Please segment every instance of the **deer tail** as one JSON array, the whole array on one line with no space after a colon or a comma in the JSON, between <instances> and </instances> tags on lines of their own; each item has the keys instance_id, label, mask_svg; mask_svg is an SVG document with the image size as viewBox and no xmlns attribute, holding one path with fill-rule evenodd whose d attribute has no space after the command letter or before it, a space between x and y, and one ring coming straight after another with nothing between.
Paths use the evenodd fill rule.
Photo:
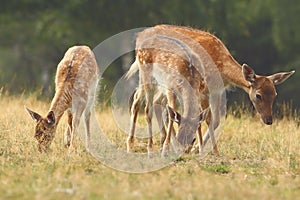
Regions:
<instances>
[{"instance_id":1,"label":"deer tail","mask_svg":"<svg viewBox=\"0 0 300 200\"><path fill-rule=\"evenodd\" d=\"M128 79L132 76L138 71L139 67L138 60L136 59L135 61L131 66L128 72L126 73L125 78Z\"/></svg>"}]
</instances>

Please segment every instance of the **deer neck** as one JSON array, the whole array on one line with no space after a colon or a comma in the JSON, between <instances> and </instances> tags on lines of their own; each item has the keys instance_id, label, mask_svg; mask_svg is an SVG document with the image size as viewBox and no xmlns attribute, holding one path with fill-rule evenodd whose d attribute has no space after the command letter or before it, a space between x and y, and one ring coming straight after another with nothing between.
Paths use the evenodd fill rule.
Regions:
<instances>
[{"instance_id":1,"label":"deer neck","mask_svg":"<svg viewBox=\"0 0 300 200\"><path fill-rule=\"evenodd\" d=\"M181 90L181 91L183 107L184 112L183 113L183 117L185 118L189 117L194 118L199 114L195 111L199 110L198 104L198 100L199 94L196 92L198 91L194 89L189 85L186 87L183 88L185 89ZM186 83L188 84L190 83Z\"/></svg>"},{"instance_id":2,"label":"deer neck","mask_svg":"<svg viewBox=\"0 0 300 200\"><path fill-rule=\"evenodd\" d=\"M250 86L249 82L246 81L243 75L242 68L243 67L239 64L232 58L230 61L223 63L225 64L221 67L219 67L219 69L221 68L221 72L224 82L225 86L229 85L233 85L238 87L242 89L247 93L249 93Z\"/></svg>"},{"instance_id":3,"label":"deer neck","mask_svg":"<svg viewBox=\"0 0 300 200\"><path fill-rule=\"evenodd\" d=\"M55 94L55 95L51 103L50 112L51 110L53 111L56 118L56 123L57 125L60 119L64 113L70 106L71 100L70 95L66 95L66 93L61 90L58 90Z\"/></svg>"}]
</instances>

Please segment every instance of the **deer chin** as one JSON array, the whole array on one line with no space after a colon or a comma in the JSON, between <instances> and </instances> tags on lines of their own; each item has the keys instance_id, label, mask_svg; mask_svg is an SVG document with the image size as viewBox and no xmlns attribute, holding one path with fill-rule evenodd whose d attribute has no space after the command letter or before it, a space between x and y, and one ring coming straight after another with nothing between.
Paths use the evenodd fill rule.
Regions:
<instances>
[{"instance_id":1,"label":"deer chin","mask_svg":"<svg viewBox=\"0 0 300 200\"><path fill-rule=\"evenodd\" d=\"M186 132L188 131L179 131L177 137L178 142L183 146L184 146L185 149L189 149L194 144L195 140L195 132L197 131L189 132L191 131Z\"/></svg>"},{"instance_id":2,"label":"deer chin","mask_svg":"<svg viewBox=\"0 0 300 200\"><path fill-rule=\"evenodd\" d=\"M268 125L272 125L273 124L273 120L272 116L268 116L266 117L261 117L261 121L265 124Z\"/></svg>"}]
</instances>

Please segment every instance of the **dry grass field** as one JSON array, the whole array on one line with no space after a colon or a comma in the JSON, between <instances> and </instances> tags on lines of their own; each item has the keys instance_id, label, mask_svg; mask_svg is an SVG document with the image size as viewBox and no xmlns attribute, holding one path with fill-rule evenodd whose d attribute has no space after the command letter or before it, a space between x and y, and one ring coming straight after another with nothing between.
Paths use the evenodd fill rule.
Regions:
<instances>
[{"instance_id":1,"label":"dry grass field","mask_svg":"<svg viewBox=\"0 0 300 200\"><path fill-rule=\"evenodd\" d=\"M24 104L43 115L48 111L49 102L39 101L33 95L29 97L21 96L14 97L2 94L0 99L0 199L295 199L300 197L300 133L299 122L292 118L285 118L278 120L271 126L263 125L257 117L251 117L244 115L239 118L234 118L231 114L226 118L219 141L220 157L210 154L203 159L198 159L196 155L184 155L165 168L153 172L141 174L133 174L117 171L106 166L86 152L82 142L77 138L78 147L77 152L70 155L63 145L63 134L67 117L64 116L57 130L56 136L49 153L40 154L37 150L36 142L33 136L34 123L24 109ZM125 149L124 142L126 135L118 134L120 131L114 125L110 111L97 107L97 117L105 132L109 133L109 137ZM138 150L146 150L146 144L136 143Z\"/></svg>"}]
</instances>

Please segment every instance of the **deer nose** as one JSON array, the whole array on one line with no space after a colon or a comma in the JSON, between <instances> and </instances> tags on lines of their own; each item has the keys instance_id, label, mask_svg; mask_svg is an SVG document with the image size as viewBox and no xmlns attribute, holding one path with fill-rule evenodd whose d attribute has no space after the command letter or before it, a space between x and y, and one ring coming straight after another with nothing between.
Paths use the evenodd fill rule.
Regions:
<instances>
[{"instance_id":1,"label":"deer nose","mask_svg":"<svg viewBox=\"0 0 300 200\"><path fill-rule=\"evenodd\" d=\"M273 123L272 116L268 116L270 117L266 117L265 122L265 124L270 125Z\"/></svg>"}]
</instances>

